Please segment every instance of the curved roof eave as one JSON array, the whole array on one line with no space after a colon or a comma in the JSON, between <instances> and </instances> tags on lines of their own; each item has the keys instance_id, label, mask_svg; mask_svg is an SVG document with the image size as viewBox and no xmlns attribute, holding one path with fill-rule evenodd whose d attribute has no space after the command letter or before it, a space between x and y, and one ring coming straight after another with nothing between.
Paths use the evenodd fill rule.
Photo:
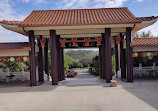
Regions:
<instances>
[{"instance_id":1,"label":"curved roof eave","mask_svg":"<svg viewBox=\"0 0 158 111\"><path fill-rule=\"evenodd\" d=\"M152 25L158 20L158 18L148 21L142 21L142 23L138 24L137 23L133 30L132 32L134 33L142 29Z\"/></svg>"},{"instance_id":2,"label":"curved roof eave","mask_svg":"<svg viewBox=\"0 0 158 111\"><path fill-rule=\"evenodd\" d=\"M5 24L0 22L0 25L3 26L10 27L14 27L14 28L19 26L17 25L11 25Z\"/></svg>"}]
</instances>

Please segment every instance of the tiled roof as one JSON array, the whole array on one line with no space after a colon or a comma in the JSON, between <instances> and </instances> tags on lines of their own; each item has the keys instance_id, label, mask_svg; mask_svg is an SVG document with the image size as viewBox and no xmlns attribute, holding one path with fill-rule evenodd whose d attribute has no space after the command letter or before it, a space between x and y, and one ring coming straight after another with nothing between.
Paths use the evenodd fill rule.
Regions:
<instances>
[{"instance_id":1,"label":"tiled roof","mask_svg":"<svg viewBox=\"0 0 158 111\"><path fill-rule=\"evenodd\" d=\"M5 21L1 21L1 23L12 24L16 24L22 27L23 26L55 26L80 25L91 25L110 24L118 24L137 23L141 23L141 20L136 19L136 17L125 7L121 7L123 8L109 8L91 9L80 9L62 10L50 10L32 11L32 12L25 20L20 22L10 21L10 22Z\"/></svg>"},{"instance_id":2,"label":"tiled roof","mask_svg":"<svg viewBox=\"0 0 158 111\"><path fill-rule=\"evenodd\" d=\"M0 43L0 50L6 50L19 49L23 49L25 47L29 47L28 42L11 42L9 43Z\"/></svg>"},{"instance_id":3,"label":"tiled roof","mask_svg":"<svg viewBox=\"0 0 158 111\"><path fill-rule=\"evenodd\" d=\"M18 25L22 23L22 21L10 21L2 20L4 21L0 21L0 23L2 23L10 25Z\"/></svg>"},{"instance_id":4,"label":"tiled roof","mask_svg":"<svg viewBox=\"0 0 158 111\"><path fill-rule=\"evenodd\" d=\"M158 37L149 37L151 38L145 37L146 38L142 37L140 38L133 38L132 41L132 46L136 46L147 45L158 45Z\"/></svg>"},{"instance_id":5,"label":"tiled roof","mask_svg":"<svg viewBox=\"0 0 158 111\"><path fill-rule=\"evenodd\" d=\"M149 17L137 17L138 20L144 21L148 21L158 18L158 16L156 17L153 16Z\"/></svg>"}]
</instances>

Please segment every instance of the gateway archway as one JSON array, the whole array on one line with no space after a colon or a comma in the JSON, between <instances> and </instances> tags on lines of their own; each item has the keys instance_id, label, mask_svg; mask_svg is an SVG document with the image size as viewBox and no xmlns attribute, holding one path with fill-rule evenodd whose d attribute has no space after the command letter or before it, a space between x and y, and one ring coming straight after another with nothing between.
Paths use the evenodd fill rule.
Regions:
<instances>
[{"instance_id":1,"label":"gateway archway","mask_svg":"<svg viewBox=\"0 0 158 111\"><path fill-rule=\"evenodd\" d=\"M111 42L112 38L116 38L117 37L121 38L120 46L121 60L121 72L122 78L127 78L127 82L132 82L133 80L132 52L131 41L132 41L131 34L139 30L155 23L158 17L136 17L125 7L121 8L113 8L91 9L83 9L61 10L52 10L34 11L23 21L0 21L0 24L5 28L12 31L25 35L29 37L30 54L31 71L30 69L31 77L31 85L37 85L36 76L35 52L35 39L42 40L46 40L46 44L44 49L45 63L45 72L48 73L48 47L51 51L51 65L52 81L52 85L57 85L59 80L60 81L66 78L64 77L63 58L63 48L60 47L60 40L66 39L66 42L75 38L91 38L95 38L99 37L102 38L102 42L99 47L100 51L101 65L101 77L106 78L106 82L109 83L112 78L111 52ZM43 81L43 59L39 59L39 63L41 63L39 66L39 73L40 81ZM42 49L40 41L39 44L39 58L42 58ZM117 71L118 69L118 61L116 58L117 62ZM116 51L118 46L119 45L115 45Z\"/></svg>"}]
</instances>

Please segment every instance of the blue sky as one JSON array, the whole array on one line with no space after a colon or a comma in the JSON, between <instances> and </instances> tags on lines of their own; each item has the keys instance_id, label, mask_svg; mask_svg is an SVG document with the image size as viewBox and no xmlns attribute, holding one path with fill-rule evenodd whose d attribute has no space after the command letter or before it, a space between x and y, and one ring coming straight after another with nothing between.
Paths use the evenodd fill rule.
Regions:
<instances>
[{"instance_id":1,"label":"blue sky","mask_svg":"<svg viewBox=\"0 0 158 111\"><path fill-rule=\"evenodd\" d=\"M98 8L117 7L128 7L131 12L137 17L150 16L158 16L158 0L0 0L0 20L23 20L26 16L30 14L32 10L42 10L61 9L66 9L87 8ZM1 27L0 28L0 42L17 42L28 41L27 37L21 35L7 30ZM151 31L153 35L157 36L158 34L158 22L153 25L142 30L140 31L146 31L150 30Z\"/></svg>"}]
</instances>

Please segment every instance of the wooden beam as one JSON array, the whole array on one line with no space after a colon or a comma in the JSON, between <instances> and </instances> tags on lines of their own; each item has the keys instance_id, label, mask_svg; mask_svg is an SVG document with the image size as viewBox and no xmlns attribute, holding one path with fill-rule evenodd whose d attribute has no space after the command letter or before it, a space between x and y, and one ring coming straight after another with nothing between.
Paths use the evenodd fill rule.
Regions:
<instances>
[{"instance_id":1,"label":"wooden beam","mask_svg":"<svg viewBox=\"0 0 158 111\"><path fill-rule=\"evenodd\" d=\"M42 40L42 36L39 36L41 37L37 39L38 43L39 50L38 55L38 72L39 82L44 82L43 68L43 50L41 45L40 40Z\"/></svg>"},{"instance_id":2,"label":"wooden beam","mask_svg":"<svg viewBox=\"0 0 158 111\"><path fill-rule=\"evenodd\" d=\"M131 24L103 24L105 25L102 24L100 25L84 25L70 26L55 26L41 27L25 27L26 32L28 30L53 30L51 29L56 30L60 30L75 29L95 29L110 28L117 28L115 27L120 28L132 27L135 25ZM10 28L9 30L11 30Z\"/></svg>"},{"instance_id":3,"label":"wooden beam","mask_svg":"<svg viewBox=\"0 0 158 111\"><path fill-rule=\"evenodd\" d=\"M34 31L30 30L29 32L28 30L29 36L29 43L30 49L29 56L30 60L29 58L30 62L30 85L32 86L36 86L37 85L36 76L36 65L35 50L35 42Z\"/></svg>"},{"instance_id":4,"label":"wooden beam","mask_svg":"<svg viewBox=\"0 0 158 111\"><path fill-rule=\"evenodd\" d=\"M99 73L101 80L103 78L102 75L103 75L102 68L102 48L100 44L99 49L99 69L100 67L99 71L100 75Z\"/></svg>"},{"instance_id":5,"label":"wooden beam","mask_svg":"<svg viewBox=\"0 0 158 111\"><path fill-rule=\"evenodd\" d=\"M62 81L62 69L61 71L62 67L61 63L62 61L61 62L62 57L61 52L60 41L59 40L60 36L58 34L57 37L57 51L58 57L57 55L58 63L58 81Z\"/></svg>"},{"instance_id":6,"label":"wooden beam","mask_svg":"<svg viewBox=\"0 0 158 111\"><path fill-rule=\"evenodd\" d=\"M88 29L60 29L62 30L58 29L56 31L56 35L70 35L85 34L99 34L104 33L104 28L90 28ZM122 28L118 27L119 28L113 28L111 29L111 33L125 33L126 32L126 28ZM49 30L35 30L34 33L34 35L39 35L37 36L42 35L49 35Z\"/></svg>"},{"instance_id":7,"label":"wooden beam","mask_svg":"<svg viewBox=\"0 0 158 111\"><path fill-rule=\"evenodd\" d=\"M58 85L58 66L57 61L58 63L57 58L57 42L56 31L54 30L50 30L50 40L51 54L51 71L52 75L51 73L52 77L52 85Z\"/></svg>"},{"instance_id":8,"label":"wooden beam","mask_svg":"<svg viewBox=\"0 0 158 111\"><path fill-rule=\"evenodd\" d=\"M101 46L102 50L101 48L102 52L101 55L102 53L102 79L106 79L106 70L107 66L106 68L106 63L105 54L106 56L105 47L105 38L106 38L104 34L102 34L102 45Z\"/></svg>"},{"instance_id":9,"label":"wooden beam","mask_svg":"<svg viewBox=\"0 0 158 111\"><path fill-rule=\"evenodd\" d=\"M116 38L115 40L115 58L116 70L115 68L116 72L116 77L117 75L117 73L119 69L119 63L118 50L118 44L116 44Z\"/></svg>"},{"instance_id":10,"label":"wooden beam","mask_svg":"<svg viewBox=\"0 0 158 111\"><path fill-rule=\"evenodd\" d=\"M126 54L127 68L127 82L133 82L133 59L132 61L133 57L132 59L132 53L131 40L131 35L132 37L131 32L131 27L127 27L126 30Z\"/></svg>"},{"instance_id":11,"label":"wooden beam","mask_svg":"<svg viewBox=\"0 0 158 111\"><path fill-rule=\"evenodd\" d=\"M60 35L61 38L79 38L92 37L101 37L101 34L77 34L75 35Z\"/></svg>"},{"instance_id":12,"label":"wooden beam","mask_svg":"<svg viewBox=\"0 0 158 111\"><path fill-rule=\"evenodd\" d=\"M109 83L110 83L110 80L112 80L112 67L111 52L111 29L110 28L106 28L105 31L104 38L105 36L105 47L102 49L104 49L106 53L105 55L106 63L105 61L106 67L106 82Z\"/></svg>"},{"instance_id":13,"label":"wooden beam","mask_svg":"<svg viewBox=\"0 0 158 111\"><path fill-rule=\"evenodd\" d=\"M89 37L87 38L94 37L101 37L101 33L94 33L88 34L90 33L86 34L83 33L79 34L57 34L60 35L61 38L82 38ZM120 34L117 32L113 32L115 33L111 33L111 36L117 36ZM50 38L50 35L45 35L44 33L43 38ZM37 37L39 36L37 35L36 35ZM41 34L41 33L40 32L40 34Z\"/></svg>"},{"instance_id":14,"label":"wooden beam","mask_svg":"<svg viewBox=\"0 0 158 111\"><path fill-rule=\"evenodd\" d=\"M121 39L120 44L120 60L121 74L121 78L126 78L126 60L125 57L126 59L125 53L125 49L123 49L124 41L124 37L121 32L120 35Z\"/></svg>"},{"instance_id":15,"label":"wooden beam","mask_svg":"<svg viewBox=\"0 0 158 111\"><path fill-rule=\"evenodd\" d=\"M44 49L44 56L45 60L44 58L45 62L45 72L49 77L49 59L48 55L49 57L48 50L48 39L46 39L46 41Z\"/></svg>"},{"instance_id":16,"label":"wooden beam","mask_svg":"<svg viewBox=\"0 0 158 111\"><path fill-rule=\"evenodd\" d=\"M61 68L62 72L62 80L65 80L65 76L64 65L64 52L62 47L61 50L61 58L62 56L61 60L62 70Z\"/></svg>"}]
</instances>

